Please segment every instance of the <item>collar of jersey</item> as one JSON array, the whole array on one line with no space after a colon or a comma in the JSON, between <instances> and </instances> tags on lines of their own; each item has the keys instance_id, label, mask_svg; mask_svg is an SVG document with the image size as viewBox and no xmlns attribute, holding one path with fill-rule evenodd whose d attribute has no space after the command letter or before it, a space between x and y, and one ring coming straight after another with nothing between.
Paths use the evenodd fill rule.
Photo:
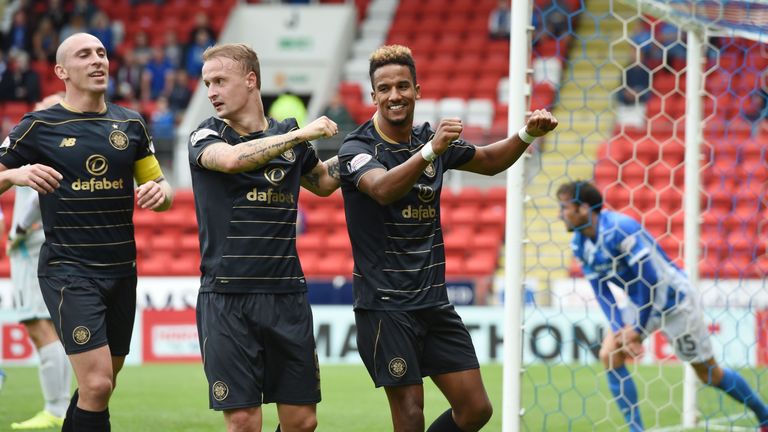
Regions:
<instances>
[{"instance_id":1,"label":"collar of jersey","mask_svg":"<svg viewBox=\"0 0 768 432\"><path fill-rule=\"evenodd\" d=\"M67 110L71 112L81 114L85 114L86 112L80 110L70 105L69 105L62 100L60 103L61 106ZM93 112L87 112L90 114L103 114L107 112L107 108L105 103L105 106L103 110L97 113Z\"/></svg>"},{"instance_id":2,"label":"collar of jersey","mask_svg":"<svg viewBox=\"0 0 768 432\"><path fill-rule=\"evenodd\" d=\"M373 117L373 121L374 127L377 133L386 141L392 144L401 144L401 143L391 138L384 133L380 128L378 124L377 113L375 113ZM410 142L410 138L409 136L409 140Z\"/></svg>"}]
</instances>

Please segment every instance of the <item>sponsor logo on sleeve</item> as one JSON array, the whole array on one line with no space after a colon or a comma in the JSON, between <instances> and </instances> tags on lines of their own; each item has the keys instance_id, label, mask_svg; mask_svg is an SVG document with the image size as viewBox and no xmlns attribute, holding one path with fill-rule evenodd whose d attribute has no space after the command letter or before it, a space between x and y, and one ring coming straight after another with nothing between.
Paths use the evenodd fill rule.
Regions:
<instances>
[{"instance_id":1,"label":"sponsor logo on sleeve","mask_svg":"<svg viewBox=\"0 0 768 432\"><path fill-rule=\"evenodd\" d=\"M193 132L190 138L191 144L196 147L200 141L205 138L209 136L218 136L217 132L211 129L203 128Z\"/></svg>"},{"instance_id":2,"label":"sponsor logo on sleeve","mask_svg":"<svg viewBox=\"0 0 768 432\"><path fill-rule=\"evenodd\" d=\"M354 156L351 161L347 163L348 172L353 173L357 171L361 168L369 161L372 159L372 156L368 154L359 154Z\"/></svg>"}]
</instances>

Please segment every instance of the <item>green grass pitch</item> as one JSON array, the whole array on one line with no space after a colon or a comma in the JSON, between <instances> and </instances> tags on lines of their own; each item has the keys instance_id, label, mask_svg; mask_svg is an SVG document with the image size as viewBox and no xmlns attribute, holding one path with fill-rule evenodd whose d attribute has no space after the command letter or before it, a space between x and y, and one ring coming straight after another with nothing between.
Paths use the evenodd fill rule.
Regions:
<instances>
[{"instance_id":1,"label":"green grass pitch","mask_svg":"<svg viewBox=\"0 0 768 432\"><path fill-rule=\"evenodd\" d=\"M205 381L200 364L126 366L119 378L117 391L110 405L113 432L203 432L224 430L222 414L208 410ZM626 431L621 417L610 398L603 374L596 366L551 366L534 365L527 368L523 377L523 403L526 408L521 430L534 431ZM374 388L364 368L356 365L326 365L321 370L323 401L318 407L319 431L346 432L374 432L391 430L388 406L383 390ZM634 372L641 396L641 410L647 427L677 430L682 389L681 383L682 369L678 366L640 366ZM40 409L42 403L35 367L7 367L8 378L0 396L0 431L9 430L11 422L28 418ZM698 394L699 406L703 414L712 418L739 417L732 424L746 428L727 428L731 423L713 423L709 430L746 430L755 421L738 405L711 389L700 389ZM489 365L482 368L484 380L495 409L494 415L483 431L501 431L502 365ZM425 387L425 415L427 424L448 407L447 403L431 382L427 381ZM264 410L264 432L272 432L277 423L275 406L267 405ZM768 386L768 377L763 370L744 370L743 374L754 386L759 382Z\"/></svg>"}]
</instances>

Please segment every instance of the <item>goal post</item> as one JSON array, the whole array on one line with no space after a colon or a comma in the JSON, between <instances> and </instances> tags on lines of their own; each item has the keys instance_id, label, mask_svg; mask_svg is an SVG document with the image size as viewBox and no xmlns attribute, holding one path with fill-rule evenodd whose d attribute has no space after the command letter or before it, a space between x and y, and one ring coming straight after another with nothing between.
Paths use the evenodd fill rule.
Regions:
<instances>
[{"instance_id":1,"label":"goal post","mask_svg":"<svg viewBox=\"0 0 768 432\"><path fill-rule=\"evenodd\" d=\"M503 432L526 430L601 430L626 427L605 384L605 374L596 356L606 325L591 289L570 257L569 236L558 217L555 191L561 183L578 179L594 181L605 197L607 207L633 216L648 229L701 293L718 363L749 372L748 380L765 399L766 376L762 370L768 357L765 316L768 303L766 243L768 232L765 187L768 176L768 136L765 115L768 109L756 110L754 96L765 89L765 70L768 65L768 1L636 1L596 0L568 16L568 52L559 59L562 66L553 110L561 125L507 172L507 220L504 274L505 326L503 404ZM629 367L638 387L641 411L647 428L661 430L748 430L756 424L750 413L713 390L697 386L698 380L690 367L681 367L664 337L653 335L645 341L646 354ZM546 7L542 1L512 2L508 129L511 133L522 125L531 95L527 82L535 88L537 67L529 64L531 38L536 63L536 37L547 37L548 27L531 32L531 9ZM627 85L624 72L633 66L643 67L649 76L647 89L639 91L636 104L619 105L619 94ZM661 52L656 63L644 63L638 58L645 49ZM640 39L632 30L639 24L649 29L648 39ZM523 305L524 291L532 292L534 302ZM678 46L686 50L683 58L675 57Z\"/></svg>"}]
</instances>

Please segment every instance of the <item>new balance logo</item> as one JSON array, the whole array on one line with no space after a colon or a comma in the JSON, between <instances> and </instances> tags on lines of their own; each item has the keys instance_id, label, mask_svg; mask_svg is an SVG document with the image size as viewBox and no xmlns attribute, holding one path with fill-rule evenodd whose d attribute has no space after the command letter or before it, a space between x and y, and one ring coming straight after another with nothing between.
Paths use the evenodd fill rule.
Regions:
<instances>
[{"instance_id":1,"label":"new balance logo","mask_svg":"<svg viewBox=\"0 0 768 432\"><path fill-rule=\"evenodd\" d=\"M73 147L76 143L76 138L63 138L59 147Z\"/></svg>"}]
</instances>

